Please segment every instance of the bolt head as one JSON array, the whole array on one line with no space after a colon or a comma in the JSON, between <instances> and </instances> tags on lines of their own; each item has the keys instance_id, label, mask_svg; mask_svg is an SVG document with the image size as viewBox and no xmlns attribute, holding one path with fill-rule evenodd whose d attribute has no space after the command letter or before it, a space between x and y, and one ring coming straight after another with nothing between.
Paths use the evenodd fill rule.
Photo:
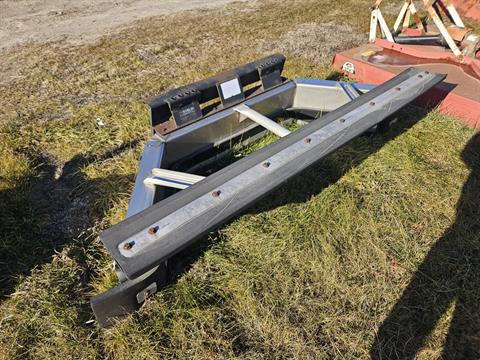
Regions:
<instances>
[{"instance_id":1,"label":"bolt head","mask_svg":"<svg viewBox=\"0 0 480 360\"><path fill-rule=\"evenodd\" d=\"M123 247L126 250L131 250L133 247L135 243L134 241L130 241L130 242L125 243Z\"/></svg>"},{"instance_id":2,"label":"bolt head","mask_svg":"<svg viewBox=\"0 0 480 360\"><path fill-rule=\"evenodd\" d=\"M158 229L158 227L156 226L152 227L151 226L148 230L148 233L151 235L153 235L157 233Z\"/></svg>"}]
</instances>

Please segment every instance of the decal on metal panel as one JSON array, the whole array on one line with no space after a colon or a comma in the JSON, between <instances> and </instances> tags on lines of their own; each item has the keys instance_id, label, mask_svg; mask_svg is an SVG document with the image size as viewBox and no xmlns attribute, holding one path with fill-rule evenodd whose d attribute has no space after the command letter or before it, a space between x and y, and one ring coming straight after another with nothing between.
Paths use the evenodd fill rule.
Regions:
<instances>
[{"instance_id":1,"label":"decal on metal panel","mask_svg":"<svg viewBox=\"0 0 480 360\"><path fill-rule=\"evenodd\" d=\"M349 73L354 74L355 72L355 67L353 63L349 62L345 62L342 67L342 71L343 70Z\"/></svg>"}]
</instances>

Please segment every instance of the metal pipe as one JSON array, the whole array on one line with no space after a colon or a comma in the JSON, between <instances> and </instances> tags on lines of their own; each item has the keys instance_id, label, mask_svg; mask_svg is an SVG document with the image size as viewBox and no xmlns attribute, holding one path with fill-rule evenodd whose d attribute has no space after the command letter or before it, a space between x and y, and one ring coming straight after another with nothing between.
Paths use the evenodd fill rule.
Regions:
<instances>
[{"instance_id":1,"label":"metal pipe","mask_svg":"<svg viewBox=\"0 0 480 360\"><path fill-rule=\"evenodd\" d=\"M427 45L425 44L439 43L443 45L445 45L445 43L444 39L442 35L420 35L418 36L394 36L394 39L395 43L402 44Z\"/></svg>"},{"instance_id":2,"label":"metal pipe","mask_svg":"<svg viewBox=\"0 0 480 360\"><path fill-rule=\"evenodd\" d=\"M240 114L244 116L244 118L248 118L280 137L284 137L290 134L290 130L286 129L274 121L247 106L242 104L242 105L235 107L234 110ZM244 120L241 117L240 121Z\"/></svg>"},{"instance_id":3,"label":"metal pipe","mask_svg":"<svg viewBox=\"0 0 480 360\"><path fill-rule=\"evenodd\" d=\"M194 184L204 179L204 177L187 173L179 172L165 169L157 168L153 168L152 173L153 177L149 177L144 180L144 184L170 187L178 189L185 189Z\"/></svg>"}]
</instances>

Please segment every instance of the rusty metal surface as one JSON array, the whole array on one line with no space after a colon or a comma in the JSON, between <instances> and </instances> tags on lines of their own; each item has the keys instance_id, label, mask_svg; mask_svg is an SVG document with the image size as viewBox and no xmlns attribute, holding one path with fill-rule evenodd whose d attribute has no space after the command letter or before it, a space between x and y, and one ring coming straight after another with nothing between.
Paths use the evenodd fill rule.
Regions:
<instances>
[{"instance_id":1,"label":"rusty metal surface","mask_svg":"<svg viewBox=\"0 0 480 360\"><path fill-rule=\"evenodd\" d=\"M383 49L373 54L366 59L370 63L381 66L394 66L407 67L423 65L427 66L434 71L444 70L443 72L447 71L450 76L450 80L456 83L472 83L471 91L475 91L477 90L474 85L479 83L477 75L471 67L463 63L457 63L444 59L435 60L416 57L407 54L401 53L387 49ZM460 73L462 72L476 80L472 80ZM444 66L448 64L448 68ZM461 71L457 71L458 68Z\"/></svg>"}]
</instances>

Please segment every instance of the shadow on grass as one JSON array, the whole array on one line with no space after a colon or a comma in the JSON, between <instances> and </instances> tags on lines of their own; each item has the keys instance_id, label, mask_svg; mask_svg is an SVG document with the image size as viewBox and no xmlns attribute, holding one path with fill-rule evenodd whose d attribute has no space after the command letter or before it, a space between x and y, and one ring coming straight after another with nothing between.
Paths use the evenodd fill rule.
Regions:
<instances>
[{"instance_id":1,"label":"shadow on grass","mask_svg":"<svg viewBox=\"0 0 480 360\"><path fill-rule=\"evenodd\" d=\"M80 170L91 163L108 159L136 145L139 141L132 141L99 155L77 155L63 166L60 173L55 161L49 156L44 154L30 153L29 157L36 174L24 180L18 186L0 191L0 301L13 292L19 278L30 274L32 269L49 261L53 255L94 226L94 219L90 215L91 211L92 197L91 193L110 184L129 184L133 176L123 180L120 175L114 178L86 179ZM93 190L82 193L78 188Z\"/></svg>"},{"instance_id":2,"label":"shadow on grass","mask_svg":"<svg viewBox=\"0 0 480 360\"><path fill-rule=\"evenodd\" d=\"M349 81L349 80L348 76L341 72L342 71L334 70L326 77L326 80L339 81Z\"/></svg>"},{"instance_id":3,"label":"shadow on grass","mask_svg":"<svg viewBox=\"0 0 480 360\"><path fill-rule=\"evenodd\" d=\"M434 245L414 275L410 283L380 328L371 350L372 359L412 359L421 350L436 325L452 306L454 306L453 314L443 352L443 359L480 359L480 134L476 134L470 141L462 153L463 160L472 171L463 187L462 193L457 205L457 215L454 223Z\"/></svg>"}]
</instances>

